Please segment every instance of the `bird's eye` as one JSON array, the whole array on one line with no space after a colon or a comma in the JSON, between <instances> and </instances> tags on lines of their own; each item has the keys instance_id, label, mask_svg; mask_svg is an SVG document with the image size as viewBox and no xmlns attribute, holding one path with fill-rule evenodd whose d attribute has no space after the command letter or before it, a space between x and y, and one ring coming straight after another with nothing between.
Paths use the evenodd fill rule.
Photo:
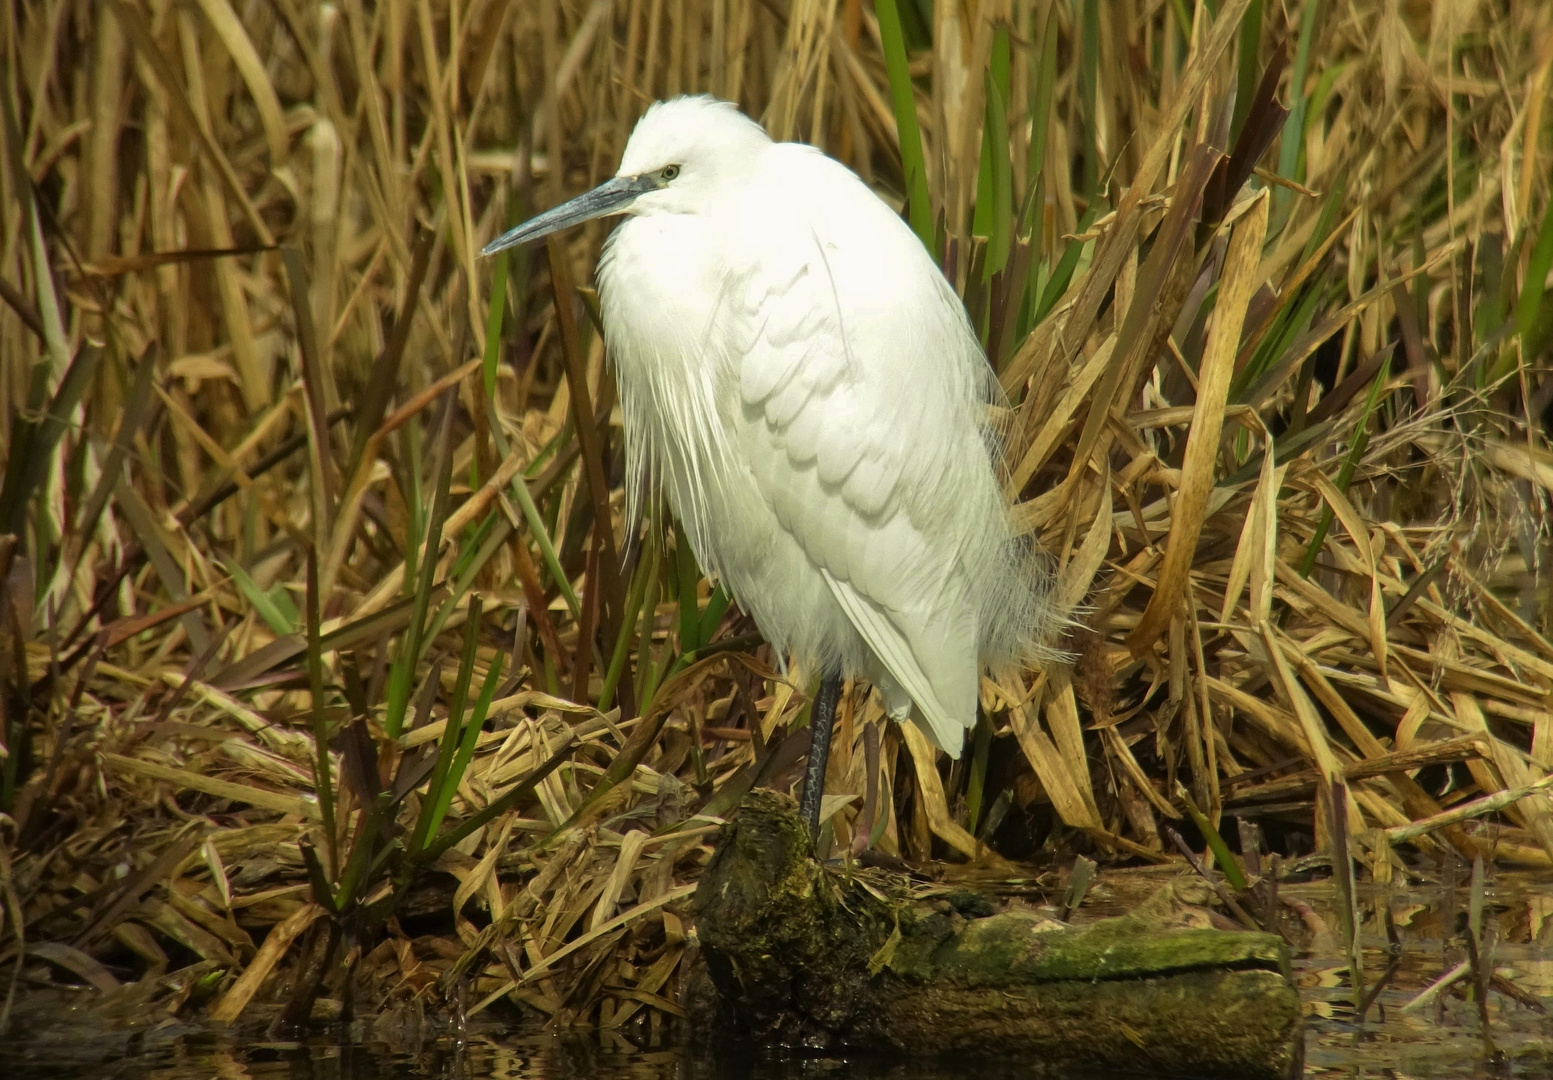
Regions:
<instances>
[{"instance_id":1,"label":"bird's eye","mask_svg":"<svg viewBox=\"0 0 1553 1080\"><path fill-rule=\"evenodd\" d=\"M673 181L680 174L680 166L676 164L672 164L667 166L662 170L660 175L665 182Z\"/></svg>"}]
</instances>

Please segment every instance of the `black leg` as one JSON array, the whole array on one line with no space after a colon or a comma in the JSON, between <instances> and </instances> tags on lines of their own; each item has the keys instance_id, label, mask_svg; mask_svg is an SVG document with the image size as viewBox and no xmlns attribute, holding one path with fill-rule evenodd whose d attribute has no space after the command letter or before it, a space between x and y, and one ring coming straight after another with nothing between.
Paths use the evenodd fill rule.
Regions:
<instances>
[{"instance_id":1,"label":"black leg","mask_svg":"<svg viewBox=\"0 0 1553 1080\"><path fill-rule=\"evenodd\" d=\"M812 740L800 800L800 815L809 823L812 838L818 839L825 774L837 707L842 687L842 676L838 673L823 676L812 705L811 716Z\"/></svg>"}]
</instances>

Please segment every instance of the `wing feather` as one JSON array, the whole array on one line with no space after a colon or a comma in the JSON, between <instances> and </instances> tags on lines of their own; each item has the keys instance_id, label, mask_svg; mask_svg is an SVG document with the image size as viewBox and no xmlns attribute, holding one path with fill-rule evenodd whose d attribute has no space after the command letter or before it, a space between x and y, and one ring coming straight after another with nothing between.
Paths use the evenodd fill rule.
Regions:
<instances>
[{"instance_id":1,"label":"wing feather","mask_svg":"<svg viewBox=\"0 0 1553 1080\"><path fill-rule=\"evenodd\" d=\"M807 207L802 220L769 219L752 226L743 246L761 256L748 272L767 285L745 288L741 324L757 328L737 358L742 416L734 426L757 487L780 523L824 576L832 595L891 681L909 695L934 742L957 755L965 729L974 724L978 680L979 600L962 560L981 550L988 524L981 503L997 487L979 427L987 380L986 365L959 307L944 304L924 251L894 215L854 179L858 198L839 206ZM899 265L902 275L879 273Z\"/></svg>"},{"instance_id":2,"label":"wing feather","mask_svg":"<svg viewBox=\"0 0 1553 1080\"><path fill-rule=\"evenodd\" d=\"M840 581L826 570L824 576L834 596L892 676L913 700L934 743L958 757L963 739L965 723L945 706L928 676L917 661L911 644L889 616L847 582Z\"/></svg>"}]
</instances>

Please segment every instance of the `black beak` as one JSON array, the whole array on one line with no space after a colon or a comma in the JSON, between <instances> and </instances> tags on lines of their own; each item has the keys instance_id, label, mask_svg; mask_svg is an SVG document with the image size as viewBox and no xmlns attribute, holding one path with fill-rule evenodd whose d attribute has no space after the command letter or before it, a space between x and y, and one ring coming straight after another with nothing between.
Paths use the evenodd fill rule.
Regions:
<instances>
[{"instance_id":1,"label":"black beak","mask_svg":"<svg viewBox=\"0 0 1553 1080\"><path fill-rule=\"evenodd\" d=\"M481 251L481 256L489 256L512 247L596 218L625 212L639 196L660 187L655 176L616 176L588 192L532 218L489 243Z\"/></svg>"}]
</instances>

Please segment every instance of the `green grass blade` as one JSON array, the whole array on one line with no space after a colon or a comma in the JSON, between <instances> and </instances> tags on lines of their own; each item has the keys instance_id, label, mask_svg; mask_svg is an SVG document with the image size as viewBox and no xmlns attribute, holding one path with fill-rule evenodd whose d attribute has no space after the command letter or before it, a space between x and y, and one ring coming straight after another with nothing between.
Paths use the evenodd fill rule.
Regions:
<instances>
[{"instance_id":1,"label":"green grass blade","mask_svg":"<svg viewBox=\"0 0 1553 1080\"><path fill-rule=\"evenodd\" d=\"M1304 146L1305 123L1308 106L1304 88L1321 7L1320 0L1309 0L1302 8L1300 29L1290 81L1290 111L1285 123L1280 150L1278 171L1281 176L1298 181L1299 166ZM1284 188L1278 188L1273 193L1274 205L1281 209L1286 206L1294 193Z\"/></svg>"},{"instance_id":2,"label":"green grass blade","mask_svg":"<svg viewBox=\"0 0 1553 1080\"><path fill-rule=\"evenodd\" d=\"M321 610L316 549L310 546L307 553L306 572L307 669L311 703L310 709L315 747L314 786L319 808L330 874L335 873L339 868L338 852L335 834L335 796L329 748L329 731L324 709L323 652L320 640Z\"/></svg>"},{"instance_id":3,"label":"green grass blade","mask_svg":"<svg viewBox=\"0 0 1553 1080\"><path fill-rule=\"evenodd\" d=\"M649 531L647 541L649 545L649 572L646 582L646 589L640 612L638 655L634 689L638 709L644 712L649 702L649 685L655 679L656 669L652 659L652 645L661 580L661 566L663 543L661 532L654 528Z\"/></svg>"},{"instance_id":4,"label":"green grass blade","mask_svg":"<svg viewBox=\"0 0 1553 1080\"><path fill-rule=\"evenodd\" d=\"M988 73L1005 109L1010 99L1012 71L1011 45L1009 27L1007 23L999 21L994 28L994 35ZM1006 149L1010 144L1006 138L1002 144Z\"/></svg>"},{"instance_id":5,"label":"green grass blade","mask_svg":"<svg viewBox=\"0 0 1553 1080\"><path fill-rule=\"evenodd\" d=\"M493 512L476 534L482 541L478 547L469 547L457 562L448 576L452 583L447 597L439 606L423 633L421 648L422 656L441 632L446 622L472 587L478 574L505 544L513 531L511 524L504 518L499 518Z\"/></svg>"},{"instance_id":6,"label":"green grass blade","mask_svg":"<svg viewBox=\"0 0 1553 1080\"><path fill-rule=\"evenodd\" d=\"M1029 105L1032 124L1027 165L1026 217L1021 227L1022 236L1033 236L1044 212L1043 199L1037 197L1042 188L1048 141L1054 113L1054 90L1057 66L1057 41L1056 4L1049 7L1046 26L1042 29L1039 65L1032 86ZM1033 274L1030 279L1032 286L1036 278Z\"/></svg>"},{"instance_id":7,"label":"green grass blade","mask_svg":"<svg viewBox=\"0 0 1553 1080\"><path fill-rule=\"evenodd\" d=\"M966 792L966 830L975 835L979 824L985 789L985 781L991 744L992 728L986 714L979 711L973 739L973 750Z\"/></svg>"},{"instance_id":8,"label":"green grass blade","mask_svg":"<svg viewBox=\"0 0 1553 1080\"><path fill-rule=\"evenodd\" d=\"M1296 301L1280 313L1269 332L1265 335L1242 370L1232 380L1230 400L1240 402L1249 388L1284 355L1296 338L1308 329L1325 294L1319 283L1311 283L1290 297Z\"/></svg>"},{"instance_id":9,"label":"green grass blade","mask_svg":"<svg viewBox=\"0 0 1553 1080\"><path fill-rule=\"evenodd\" d=\"M303 838L298 844L313 899L333 915L340 914L336 903L336 892L330 882L328 872L321 862L311 841Z\"/></svg>"},{"instance_id":10,"label":"green grass blade","mask_svg":"<svg viewBox=\"0 0 1553 1080\"><path fill-rule=\"evenodd\" d=\"M1486 233L1478 242L1478 276L1482 283L1473 314L1474 347L1481 347L1498 330L1505 318L1504 267L1506 261L1499 237ZM1479 364L1478 389L1486 384L1486 367Z\"/></svg>"},{"instance_id":11,"label":"green grass blade","mask_svg":"<svg viewBox=\"0 0 1553 1080\"><path fill-rule=\"evenodd\" d=\"M1334 188L1323 204L1319 218L1302 252L1300 260L1302 264L1310 260L1330 238L1348 199L1348 193L1340 182Z\"/></svg>"},{"instance_id":12,"label":"green grass blade","mask_svg":"<svg viewBox=\"0 0 1553 1080\"><path fill-rule=\"evenodd\" d=\"M612 706L630 651L632 635L636 629L650 577L657 573L657 545L650 545L647 563L639 562L627 593L626 607L600 691L598 707L601 712L607 712Z\"/></svg>"},{"instance_id":13,"label":"green grass blade","mask_svg":"<svg viewBox=\"0 0 1553 1080\"><path fill-rule=\"evenodd\" d=\"M1070 240L1051 275L1033 313L1032 325L1037 324L1047 315L1066 292L1079 262L1084 246L1090 241ZM1098 215L1100 208L1096 207L1086 212L1080 220L1078 227L1078 234L1085 233Z\"/></svg>"},{"instance_id":14,"label":"green grass blade","mask_svg":"<svg viewBox=\"0 0 1553 1080\"><path fill-rule=\"evenodd\" d=\"M700 570L683 528L676 530L675 562L677 589L679 604L679 650L681 654L692 652L701 645L700 632L700 614L697 585L701 577Z\"/></svg>"},{"instance_id":15,"label":"green grass blade","mask_svg":"<svg viewBox=\"0 0 1553 1080\"><path fill-rule=\"evenodd\" d=\"M1178 785L1178 793L1192 821L1204 838L1228 884L1237 891L1244 890L1249 886L1242 870L1219 831L1199 808L1183 786Z\"/></svg>"},{"instance_id":16,"label":"green grass blade","mask_svg":"<svg viewBox=\"0 0 1553 1080\"><path fill-rule=\"evenodd\" d=\"M928 193L924 155L915 104L915 93L910 74L897 0L876 0L875 6L888 77L906 188L908 217L911 227L931 253L935 252L933 221Z\"/></svg>"},{"instance_id":17,"label":"green grass blade","mask_svg":"<svg viewBox=\"0 0 1553 1080\"><path fill-rule=\"evenodd\" d=\"M505 311L508 275L508 255L504 252L497 255L491 286L491 292L487 319L485 345L483 356L483 373L487 400L494 400L499 360L501 336Z\"/></svg>"},{"instance_id":18,"label":"green grass blade","mask_svg":"<svg viewBox=\"0 0 1553 1080\"><path fill-rule=\"evenodd\" d=\"M499 523L505 521L498 511L492 510L477 524L470 527L461 543L461 551L450 570L449 577L457 579L478 568L480 550L489 540Z\"/></svg>"},{"instance_id":19,"label":"green grass blade","mask_svg":"<svg viewBox=\"0 0 1553 1080\"><path fill-rule=\"evenodd\" d=\"M421 854L418 861L424 863L433 861L443 853L480 828L511 810L519 801L531 797L536 787L570 757L577 744L576 735L569 735L558 749L540 766L481 810L440 835Z\"/></svg>"},{"instance_id":20,"label":"green grass blade","mask_svg":"<svg viewBox=\"0 0 1553 1080\"><path fill-rule=\"evenodd\" d=\"M282 588L278 587L267 592L261 588L235 559L223 562L239 590L269 627L279 636L284 636L297 632L297 612Z\"/></svg>"},{"instance_id":21,"label":"green grass blade","mask_svg":"<svg viewBox=\"0 0 1553 1080\"><path fill-rule=\"evenodd\" d=\"M893 790L887 773L881 771L877 804L876 819L869 837L868 847L877 849L888 828L894 812Z\"/></svg>"},{"instance_id":22,"label":"green grass blade","mask_svg":"<svg viewBox=\"0 0 1553 1080\"><path fill-rule=\"evenodd\" d=\"M441 543L442 527L447 515L452 464L451 427L453 400L447 396L441 415L437 449L435 486L431 511L427 525L423 559L419 568L412 615L391 673L385 715L385 731L391 739L400 735L410 694L409 687L420 655ZM416 547L416 539L413 533L408 544L412 550ZM407 573L411 560L407 555Z\"/></svg>"},{"instance_id":23,"label":"green grass blade","mask_svg":"<svg viewBox=\"0 0 1553 1080\"><path fill-rule=\"evenodd\" d=\"M349 910L360 902L363 883L369 879L366 873L374 855L374 847L378 836L382 834L394 802L392 790L384 790L377 796L360 829L335 892L335 911Z\"/></svg>"},{"instance_id":24,"label":"green grass blade","mask_svg":"<svg viewBox=\"0 0 1553 1080\"><path fill-rule=\"evenodd\" d=\"M1193 19L1186 0L1171 0L1172 10L1176 17L1177 26L1184 40L1190 41Z\"/></svg>"},{"instance_id":25,"label":"green grass blade","mask_svg":"<svg viewBox=\"0 0 1553 1080\"><path fill-rule=\"evenodd\" d=\"M1080 29L1079 96L1083 119L1082 128L1083 167L1082 194L1087 199L1093 199L1098 192L1100 179L1097 112L1100 33L1099 22L1099 0L1084 0Z\"/></svg>"},{"instance_id":26,"label":"green grass blade","mask_svg":"<svg viewBox=\"0 0 1553 1080\"><path fill-rule=\"evenodd\" d=\"M997 226L994 202L995 192L997 147L1003 147L1005 152L1009 144L1006 123L1000 123L998 132L993 131L992 118L994 109L1003 116L1008 99L1009 69L1009 49L1007 27L1000 25L994 30L994 41L988 69L984 74L985 103L976 199L973 209L972 234L987 239ZM990 273L983 279L990 279Z\"/></svg>"},{"instance_id":27,"label":"green grass blade","mask_svg":"<svg viewBox=\"0 0 1553 1080\"><path fill-rule=\"evenodd\" d=\"M580 616L580 602L561 566L558 553L549 530L524 479L530 478L560 444L559 434L537 454L524 473L514 478L509 489L517 501L531 535L540 550L542 562L560 591L574 620ZM498 452L504 458L512 452L494 408L494 398L487 397L489 429Z\"/></svg>"},{"instance_id":28,"label":"green grass blade","mask_svg":"<svg viewBox=\"0 0 1553 1080\"><path fill-rule=\"evenodd\" d=\"M1237 63L1237 91L1231 125L1230 142L1232 146L1243 128L1261 76L1260 47L1264 5L1263 0L1252 0L1242 15Z\"/></svg>"},{"instance_id":29,"label":"green grass blade","mask_svg":"<svg viewBox=\"0 0 1553 1080\"><path fill-rule=\"evenodd\" d=\"M128 400L122 412L117 432L102 468L101 476L76 519L75 531L84 549L87 537L96 526L112 492L116 478L122 474L124 463L133 451L135 435L140 432L149 415L156 369L156 346L147 347L136 366Z\"/></svg>"},{"instance_id":30,"label":"green grass blade","mask_svg":"<svg viewBox=\"0 0 1553 1080\"><path fill-rule=\"evenodd\" d=\"M434 830L433 820L436 805L445 798L452 799L447 786L460 738L468 692L472 681L481 611L480 598L476 596L471 598L465 629L465 639L454 690L434 766L409 847L410 853L422 852Z\"/></svg>"},{"instance_id":31,"label":"green grass blade","mask_svg":"<svg viewBox=\"0 0 1553 1080\"><path fill-rule=\"evenodd\" d=\"M422 425L413 423L404 426L404 456L407 463L400 480L401 492L405 502L407 519L406 534L411 541L407 546L404 582L406 596L413 596L415 584L418 580L419 550L414 540L424 535L426 523L426 508L423 495L424 454Z\"/></svg>"},{"instance_id":32,"label":"green grass blade","mask_svg":"<svg viewBox=\"0 0 1553 1080\"><path fill-rule=\"evenodd\" d=\"M1553 267L1553 198L1550 198L1541 221L1536 241L1527 264L1525 283L1516 305L1516 330L1526 346L1530 346L1544 294L1546 278ZM1528 360L1534 354L1526 352Z\"/></svg>"},{"instance_id":33,"label":"green grass blade","mask_svg":"<svg viewBox=\"0 0 1553 1080\"><path fill-rule=\"evenodd\" d=\"M971 229L974 237L987 239L993 227L993 183L992 138L989 125L984 118L984 130L981 146L977 177L977 188L973 208ZM991 77L989 72L987 78L987 109L992 109ZM984 267L983 281L990 279Z\"/></svg>"},{"instance_id":34,"label":"green grass blade","mask_svg":"<svg viewBox=\"0 0 1553 1080\"><path fill-rule=\"evenodd\" d=\"M100 346L84 345L64 373L43 417L36 422L24 416L13 420L5 479L0 489L0 532L25 537L27 510L33 495L45 479L53 454L70 422L70 418L90 384L101 354ZM40 362L33 365L32 399L41 400L47 397L48 363Z\"/></svg>"},{"instance_id":35,"label":"green grass blade","mask_svg":"<svg viewBox=\"0 0 1553 1080\"><path fill-rule=\"evenodd\" d=\"M720 583L712 591L706 608L700 615L698 626L698 649L709 643L730 604L730 597Z\"/></svg>"},{"instance_id":36,"label":"green grass blade","mask_svg":"<svg viewBox=\"0 0 1553 1080\"><path fill-rule=\"evenodd\" d=\"M989 205L990 224L987 232L988 242L983 270L983 281L988 282L1006 267L1011 249L1014 220L1012 172L1008 149L1010 141L1005 111L1006 87L999 87L995 68L986 75L987 104L983 142L983 160L988 165ZM998 32L1007 51L1007 30L1000 27ZM981 207L978 199L978 214Z\"/></svg>"},{"instance_id":37,"label":"green grass blade","mask_svg":"<svg viewBox=\"0 0 1553 1080\"><path fill-rule=\"evenodd\" d=\"M580 617L581 605L576 593L562 567L550 530L522 479L516 477L510 488L515 497L533 538L540 551L542 561L574 619Z\"/></svg>"},{"instance_id":38,"label":"green grass blade","mask_svg":"<svg viewBox=\"0 0 1553 1080\"><path fill-rule=\"evenodd\" d=\"M1369 391L1360 417L1356 424L1349 449L1334 482L1339 491L1346 493L1354 473L1367 445L1370 418L1379 400L1381 390L1389 379L1391 362L1389 355L1382 365ZM1315 564L1319 552L1334 519L1334 511L1330 505L1323 505L1323 510L1315 532L1304 556L1299 571L1302 577L1308 577Z\"/></svg>"},{"instance_id":39,"label":"green grass blade","mask_svg":"<svg viewBox=\"0 0 1553 1080\"><path fill-rule=\"evenodd\" d=\"M487 673L473 711L461 734L455 756L436 794L428 835L434 836L438 834L450 808L452 797L458 788L471 760L502 674L504 656L498 652Z\"/></svg>"}]
</instances>

